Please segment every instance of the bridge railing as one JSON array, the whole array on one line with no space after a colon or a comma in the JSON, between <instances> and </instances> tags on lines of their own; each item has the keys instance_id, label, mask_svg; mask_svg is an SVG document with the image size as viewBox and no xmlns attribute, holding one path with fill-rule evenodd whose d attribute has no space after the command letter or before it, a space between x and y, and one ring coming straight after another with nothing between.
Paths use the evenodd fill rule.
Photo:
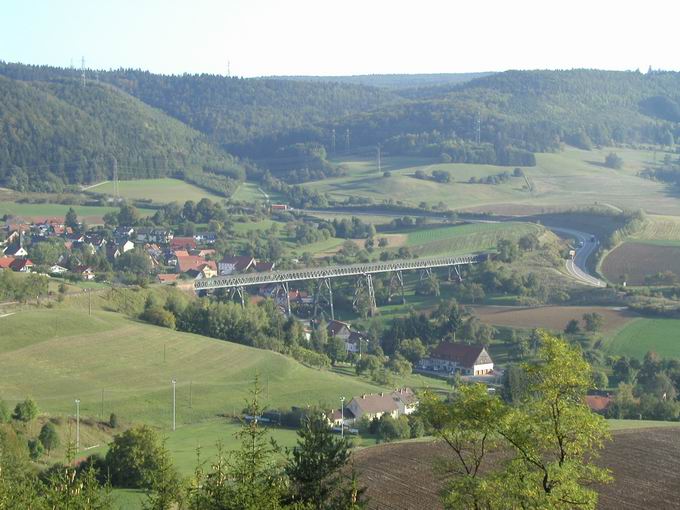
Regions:
<instances>
[{"instance_id":1,"label":"bridge railing","mask_svg":"<svg viewBox=\"0 0 680 510\"><path fill-rule=\"evenodd\" d=\"M220 276L198 280L193 284L196 291L223 288L234 288L288 282L363 275L390 272L446 267L479 263L487 259L489 254L481 254L479 255L451 256L365 263L339 266L330 266L292 270L274 271L262 273L254 273Z\"/></svg>"}]
</instances>

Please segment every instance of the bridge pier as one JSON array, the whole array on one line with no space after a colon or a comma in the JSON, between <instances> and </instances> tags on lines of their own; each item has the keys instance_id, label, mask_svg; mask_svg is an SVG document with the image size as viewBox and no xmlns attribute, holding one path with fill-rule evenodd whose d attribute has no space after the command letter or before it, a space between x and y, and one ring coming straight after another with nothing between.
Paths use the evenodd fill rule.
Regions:
<instances>
[{"instance_id":1,"label":"bridge pier","mask_svg":"<svg viewBox=\"0 0 680 510\"><path fill-rule=\"evenodd\" d=\"M274 300L276 304L283 312L286 317L290 317L292 313L290 298L289 286L288 282L284 281L276 285L273 291L270 295Z\"/></svg>"},{"instance_id":2,"label":"bridge pier","mask_svg":"<svg viewBox=\"0 0 680 510\"><path fill-rule=\"evenodd\" d=\"M314 298L314 311L313 313L314 317L318 317L318 309L323 299L330 308L331 320L335 320L332 287L330 278L323 278L318 280L318 282Z\"/></svg>"},{"instance_id":3,"label":"bridge pier","mask_svg":"<svg viewBox=\"0 0 680 510\"><path fill-rule=\"evenodd\" d=\"M391 302L398 288L400 291L401 296L402 304L406 304L404 289L403 276L403 272L400 270L392 273L390 277L388 298L388 302Z\"/></svg>"},{"instance_id":4,"label":"bridge pier","mask_svg":"<svg viewBox=\"0 0 680 510\"><path fill-rule=\"evenodd\" d=\"M463 279L459 268L456 264L455 266L449 266L448 269L448 280L449 282L453 281L452 275L452 271L455 271L456 274L458 279L459 283L463 281Z\"/></svg>"},{"instance_id":5,"label":"bridge pier","mask_svg":"<svg viewBox=\"0 0 680 510\"><path fill-rule=\"evenodd\" d=\"M368 301L368 312L369 316L374 316L377 310L372 276L369 272L360 276L357 281L353 302L353 307L358 311L358 305L363 294L366 293Z\"/></svg>"}]
</instances>

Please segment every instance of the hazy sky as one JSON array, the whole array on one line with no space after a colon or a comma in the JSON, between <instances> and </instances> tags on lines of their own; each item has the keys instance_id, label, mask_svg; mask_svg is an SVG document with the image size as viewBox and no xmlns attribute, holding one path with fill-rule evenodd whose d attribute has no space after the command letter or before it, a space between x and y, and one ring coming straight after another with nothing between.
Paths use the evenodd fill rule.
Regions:
<instances>
[{"instance_id":1,"label":"hazy sky","mask_svg":"<svg viewBox=\"0 0 680 510\"><path fill-rule=\"evenodd\" d=\"M229 60L232 74L240 76L310 74L318 75L349 74L459 72L514 69L561 68L647 69L650 64L655 68L680 70L676 35L680 5L676 0L617 0L535 0L335 0L63 0L4 0L0 9L0 60L61 66L80 65L81 55L91 68L134 67L165 73L202 72L226 74Z\"/></svg>"}]
</instances>

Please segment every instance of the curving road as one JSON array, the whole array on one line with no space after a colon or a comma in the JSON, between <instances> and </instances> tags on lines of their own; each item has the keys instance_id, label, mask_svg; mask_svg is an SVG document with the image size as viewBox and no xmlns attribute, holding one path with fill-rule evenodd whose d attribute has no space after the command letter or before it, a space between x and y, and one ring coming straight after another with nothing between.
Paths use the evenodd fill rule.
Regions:
<instances>
[{"instance_id":1,"label":"curving road","mask_svg":"<svg viewBox=\"0 0 680 510\"><path fill-rule=\"evenodd\" d=\"M576 249L576 254L573 259L566 260L566 269L570 276L584 284L596 287L605 287L607 283L588 273L587 265L587 261L590 256L597 248L599 243L595 237L591 234L586 233L571 229L559 227L545 226L549 229L557 233L561 233L572 237L583 244L581 247Z\"/></svg>"}]
</instances>

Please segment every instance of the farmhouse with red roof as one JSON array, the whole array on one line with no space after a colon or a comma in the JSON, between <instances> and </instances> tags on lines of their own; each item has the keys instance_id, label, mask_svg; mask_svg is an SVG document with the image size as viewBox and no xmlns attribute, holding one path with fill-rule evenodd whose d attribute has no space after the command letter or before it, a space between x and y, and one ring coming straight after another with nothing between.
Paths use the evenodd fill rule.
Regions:
<instances>
[{"instance_id":1,"label":"farmhouse with red roof","mask_svg":"<svg viewBox=\"0 0 680 510\"><path fill-rule=\"evenodd\" d=\"M471 345L460 343L443 342L436 347L429 357L421 360L419 364L420 369L436 372L441 372L451 374L459 371L462 375L484 375L493 371L494 364L490 356L483 345Z\"/></svg>"}]
</instances>

